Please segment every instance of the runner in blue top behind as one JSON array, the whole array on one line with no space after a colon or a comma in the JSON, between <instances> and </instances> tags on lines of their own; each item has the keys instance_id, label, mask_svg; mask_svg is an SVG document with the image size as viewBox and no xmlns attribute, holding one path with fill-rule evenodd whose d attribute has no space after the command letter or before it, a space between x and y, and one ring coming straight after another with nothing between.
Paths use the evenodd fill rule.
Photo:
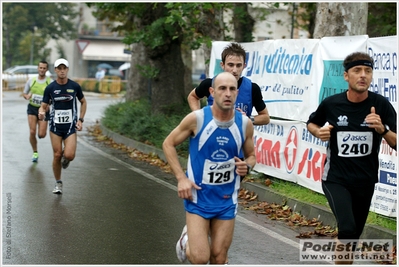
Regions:
<instances>
[{"instance_id":1,"label":"runner in blue top behind","mask_svg":"<svg viewBox=\"0 0 399 267\"><path fill-rule=\"evenodd\" d=\"M267 125L270 121L270 117L262 96L260 88L256 83L252 83L248 78L241 76L245 66L246 52L240 44L236 43L231 43L222 51L220 65L224 72L229 72L235 77L238 83L238 94L236 102L236 108L251 119L254 125ZM200 99L207 97L208 106L213 104L213 98L209 92L212 82L212 78L206 78L195 88L190 93L187 98L190 107L193 111L201 108ZM255 107L256 112L259 113L255 116L252 116L253 107Z\"/></svg>"},{"instance_id":2,"label":"runner in blue top behind","mask_svg":"<svg viewBox=\"0 0 399 267\"><path fill-rule=\"evenodd\" d=\"M233 238L234 225L238 204L238 193L240 186L240 176L246 175L256 163L253 139L253 126L248 117L235 109L235 102L238 94L237 81L233 75L226 71L217 75L210 90L214 100L212 105L189 113L173 131L168 135L163 144L163 149L167 160L178 181L178 196L184 199L186 214L186 225L179 240L176 245L176 250L179 260L183 262L187 259L193 264L224 264L227 259L227 253ZM187 170L185 173L178 160L176 146L183 142L190 137L189 148L189 156ZM244 160L239 159L239 155L244 155ZM208 240L210 232L210 241Z\"/></svg>"},{"instance_id":3,"label":"runner in blue top behind","mask_svg":"<svg viewBox=\"0 0 399 267\"><path fill-rule=\"evenodd\" d=\"M50 136L53 149L53 172L55 177L56 183L53 193L58 194L62 194L61 168L67 168L69 164L75 157L77 141L77 137L76 130L81 131L87 107L87 103L79 84L71 80L67 77L69 69L69 62L65 59L59 59L54 62L55 71L58 78L45 89L41 106L39 109L39 119L43 119L49 104L53 104L50 114ZM77 99L81 103L79 115L78 114Z\"/></svg>"}]
</instances>

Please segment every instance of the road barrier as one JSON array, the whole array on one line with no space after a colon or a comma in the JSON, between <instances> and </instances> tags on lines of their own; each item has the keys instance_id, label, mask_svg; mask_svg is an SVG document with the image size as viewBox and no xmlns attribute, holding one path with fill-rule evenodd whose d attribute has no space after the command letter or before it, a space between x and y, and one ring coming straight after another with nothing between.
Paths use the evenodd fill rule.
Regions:
<instances>
[{"instance_id":1,"label":"road barrier","mask_svg":"<svg viewBox=\"0 0 399 267\"><path fill-rule=\"evenodd\" d=\"M28 75L24 74L14 74L16 75L11 75L8 77L12 78L12 81L2 79L2 90L14 90L23 91L26 83L28 81L29 77Z\"/></svg>"},{"instance_id":2,"label":"road barrier","mask_svg":"<svg viewBox=\"0 0 399 267\"><path fill-rule=\"evenodd\" d=\"M102 93L108 93L112 94L119 93L121 90L121 78L117 76L104 76L104 78L100 80L99 87L99 92Z\"/></svg>"}]
</instances>

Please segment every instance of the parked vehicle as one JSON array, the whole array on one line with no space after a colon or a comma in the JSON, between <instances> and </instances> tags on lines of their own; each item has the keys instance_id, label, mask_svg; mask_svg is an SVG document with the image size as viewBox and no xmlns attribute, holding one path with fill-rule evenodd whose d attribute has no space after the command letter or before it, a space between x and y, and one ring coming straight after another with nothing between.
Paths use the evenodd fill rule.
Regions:
<instances>
[{"instance_id":1,"label":"parked vehicle","mask_svg":"<svg viewBox=\"0 0 399 267\"><path fill-rule=\"evenodd\" d=\"M8 89L15 89L18 87L23 87L28 79L32 77L36 77L38 74L38 66L36 65L23 65L21 66L15 66L7 69L3 71L2 75L3 85L4 86ZM52 77L51 71L47 71L45 76Z\"/></svg>"}]
</instances>

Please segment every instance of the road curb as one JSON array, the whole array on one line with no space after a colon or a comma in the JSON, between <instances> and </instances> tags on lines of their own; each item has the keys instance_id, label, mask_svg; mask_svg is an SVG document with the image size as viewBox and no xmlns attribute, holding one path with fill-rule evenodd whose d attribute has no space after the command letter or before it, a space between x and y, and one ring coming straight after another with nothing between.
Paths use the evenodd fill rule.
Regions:
<instances>
[{"instance_id":1,"label":"road curb","mask_svg":"<svg viewBox=\"0 0 399 267\"><path fill-rule=\"evenodd\" d=\"M121 135L108 129L101 123L100 122L100 127L102 131L103 135L104 135L110 138L117 143L120 143L125 145L131 148L134 148L142 152L147 154L152 153L156 154L158 157L164 161L166 161L166 158L162 150L152 146L142 143ZM187 159L179 158L180 163L183 167L187 165Z\"/></svg>"},{"instance_id":2,"label":"road curb","mask_svg":"<svg viewBox=\"0 0 399 267\"><path fill-rule=\"evenodd\" d=\"M335 218L330 209L322 206L306 203L277 193L265 186L259 184L248 182L243 182L242 187L258 195L258 201L267 201L265 202L280 204L284 202L291 207L294 212L297 212L309 219L316 218L324 223L322 224L325 225L336 226ZM131 148L134 148L144 153L154 153L159 156L160 159L167 161L162 150L154 147L128 138L108 129L100 122L100 127L104 135L112 139L114 142L123 144ZM388 229L373 225L366 225L361 237L364 239L392 239L395 245L396 243L396 232ZM179 158L180 163L183 167L187 165L187 159Z\"/></svg>"}]
</instances>

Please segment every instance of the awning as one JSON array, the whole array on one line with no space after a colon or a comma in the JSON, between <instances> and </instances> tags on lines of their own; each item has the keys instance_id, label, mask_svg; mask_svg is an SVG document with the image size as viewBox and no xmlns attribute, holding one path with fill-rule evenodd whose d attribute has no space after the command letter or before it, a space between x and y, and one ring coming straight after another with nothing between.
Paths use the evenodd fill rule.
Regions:
<instances>
[{"instance_id":1,"label":"awning","mask_svg":"<svg viewBox=\"0 0 399 267\"><path fill-rule=\"evenodd\" d=\"M125 46L123 43L119 42L99 41L95 41L91 40L90 42L84 50L82 54L83 59L86 60L110 61L121 61L125 62L130 60L131 55L124 53Z\"/></svg>"}]
</instances>

